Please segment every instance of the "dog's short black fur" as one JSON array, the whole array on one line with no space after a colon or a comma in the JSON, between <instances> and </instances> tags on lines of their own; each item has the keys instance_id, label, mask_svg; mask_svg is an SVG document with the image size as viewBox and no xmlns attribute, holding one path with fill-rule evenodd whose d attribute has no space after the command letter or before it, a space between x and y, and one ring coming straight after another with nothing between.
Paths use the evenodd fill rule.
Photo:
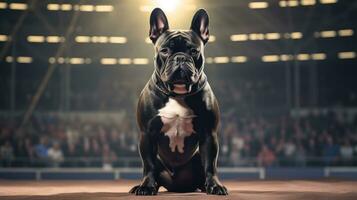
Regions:
<instances>
[{"instance_id":1,"label":"dog's short black fur","mask_svg":"<svg viewBox=\"0 0 357 200\"><path fill-rule=\"evenodd\" d=\"M168 191L177 192L192 192L200 189L208 194L227 195L227 189L222 185L217 176L217 163L218 149L217 128L219 121L219 110L217 101L207 81L206 75L203 71L204 65L204 48L209 38L209 32L208 27L209 19L206 11L202 9L198 10L193 18L190 30L178 31L169 29L168 21L162 9L157 8L152 11L150 19L150 31L149 35L155 47L155 70L151 78L141 93L137 110L137 119L141 133L139 147L144 169L143 174L143 179L140 185L133 187L130 192L139 195L153 195L157 194L159 187L163 185Z\"/></svg>"}]
</instances>

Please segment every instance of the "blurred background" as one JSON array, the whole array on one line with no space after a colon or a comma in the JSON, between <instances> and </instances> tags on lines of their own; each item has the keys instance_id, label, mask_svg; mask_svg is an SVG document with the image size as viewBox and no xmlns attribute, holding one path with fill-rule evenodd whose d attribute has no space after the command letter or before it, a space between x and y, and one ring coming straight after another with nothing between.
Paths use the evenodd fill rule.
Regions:
<instances>
[{"instance_id":1,"label":"blurred background","mask_svg":"<svg viewBox=\"0 0 357 200\"><path fill-rule=\"evenodd\" d=\"M188 29L193 15L198 8L205 8L210 16L210 40L205 49L206 62L205 69L212 87L219 101L222 114L220 133L220 147L219 166L234 167L298 167L357 166L357 41L356 37L357 1L329 0L265 0L259 1L237 0L100 0L0 0L0 167L97 167L108 169L119 167L140 167L141 163L137 149L138 131L135 119L135 110L139 94L153 71L153 48L148 37L150 11L159 6L167 13L171 29Z\"/></svg>"}]
</instances>

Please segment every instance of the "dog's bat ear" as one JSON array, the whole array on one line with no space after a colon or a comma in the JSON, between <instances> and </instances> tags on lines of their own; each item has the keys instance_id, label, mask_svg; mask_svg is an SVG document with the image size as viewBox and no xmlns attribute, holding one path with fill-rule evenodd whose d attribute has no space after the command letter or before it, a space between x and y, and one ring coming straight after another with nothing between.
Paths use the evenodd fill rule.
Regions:
<instances>
[{"instance_id":1,"label":"dog's bat ear","mask_svg":"<svg viewBox=\"0 0 357 200\"><path fill-rule=\"evenodd\" d=\"M209 38L209 28L208 30L209 22L209 17L205 9L199 9L195 14L192 20L191 26L191 30L197 33L205 44L208 42Z\"/></svg>"},{"instance_id":2,"label":"dog's bat ear","mask_svg":"<svg viewBox=\"0 0 357 200\"><path fill-rule=\"evenodd\" d=\"M149 36L153 43L155 43L159 36L163 33L169 29L169 26L167 18L164 12L159 8L155 8L152 12L150 18L150 27Z\"/></svg>"}]
</instances>

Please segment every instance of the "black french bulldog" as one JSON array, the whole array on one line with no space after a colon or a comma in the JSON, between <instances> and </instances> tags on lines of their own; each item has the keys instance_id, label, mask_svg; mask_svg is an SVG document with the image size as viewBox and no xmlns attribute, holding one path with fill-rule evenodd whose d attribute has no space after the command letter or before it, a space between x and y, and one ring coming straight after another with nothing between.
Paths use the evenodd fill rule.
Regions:
<instances>
[{"instance_id":1,"label":"black french bulldog","mask_svg":"<svg viewBox=\"0 0 357 200\"><path fill-rule=\"evenodd\" d=\"M155 47L155 56L154 60L155 70L151 78L141 93L137 109L137 121L141 132L139 148L143 164L143 179L140 185L133 187L129 192L138 195L153 195L157 194L159 187L163 185L169 192L192 192L200 189L208 194L227 195L227 189L222 185L217 176L217 159L219 146L217 137L217 129L219 121L219 110L217 101L207 81L206 75L203 71L204 65L204 48L209 38L209 32L208 28L209 20L207 12L203 9L198 10L193 18L190 30L178 31L169 29L168 21L162 9L157 8L152 11L150 18L150 30L149 35Z\"/></svg>"}]
</instances>

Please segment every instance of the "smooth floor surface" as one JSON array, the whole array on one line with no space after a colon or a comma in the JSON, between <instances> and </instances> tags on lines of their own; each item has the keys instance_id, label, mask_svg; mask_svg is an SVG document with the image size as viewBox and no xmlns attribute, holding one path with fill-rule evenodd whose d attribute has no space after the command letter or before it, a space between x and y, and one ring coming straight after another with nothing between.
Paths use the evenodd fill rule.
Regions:
<instances>
[{"instance_id":1,"label":"smooth floor surface","mask_svg":"<svg viewBox=\"0 0 357 200\"><path fill-rule=\"evenodd\" d=\"M130 188L140 181L128 181L124 180L116 181L10 181L0 180L0 199L13 200L68 200L72 199L79 200L123 200L132 199L193 200L203 199L207 200L214 199L245 200L295 200L299 199L308 200L318 200L322 199L341 200L357 200L357 182L349 181L333 181L329 180L323 181L227 181L223 182L227 187L229 191L229 196L216 196L198 192L194 193L173 193L167 192L162 188L157 196L136 196L132 194L127 194Z\"/></svg>"}]
</instances>

